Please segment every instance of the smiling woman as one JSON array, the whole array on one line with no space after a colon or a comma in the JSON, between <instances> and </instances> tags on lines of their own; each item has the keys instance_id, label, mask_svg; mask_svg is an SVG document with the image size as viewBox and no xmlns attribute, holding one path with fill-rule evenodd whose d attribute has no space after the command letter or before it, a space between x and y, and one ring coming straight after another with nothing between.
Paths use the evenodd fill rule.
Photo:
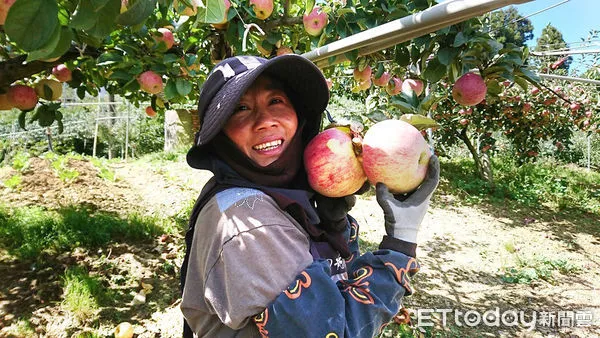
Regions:
<instances>
[{"instance_id":1,"label":"smiling woman","mask_svg":"<svg viewBox=\"0 0 600 338\"><path fill-rule=\"evenodd\" d=\"M373 337L399 311L402 297L411 293L407 277L416 272L419 266L415 259L416 233L439 179L437 160L431 159L426 182L403 202L397 201L384 184L377 184L378 199L386 217L386 233L379 251L360 255L358 248L358 223L346 213L353 207L360 185L340 198L325 197L310 189L302 159L305 147L320 131L322 116L329 100L329 91L323 74L312 62L299 55L289 54L269 59L247 56L232 57L220 62L209 75L201 90L198 109L201 126L187 160L192 167L211 171L215 175L204 187L191 213L181 279L183 291L181 309L185 318L184 337L234 337L281 336L299 337L328 336ZM404 221L396 225L395 219Z\"/></svg>"}]
</instances>

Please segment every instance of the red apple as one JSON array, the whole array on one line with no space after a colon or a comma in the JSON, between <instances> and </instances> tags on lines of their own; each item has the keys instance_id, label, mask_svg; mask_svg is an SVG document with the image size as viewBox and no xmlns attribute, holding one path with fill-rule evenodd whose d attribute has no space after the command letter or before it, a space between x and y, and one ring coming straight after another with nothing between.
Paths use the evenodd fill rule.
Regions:
<instances>
[{"instance_id":1,"label":"red apple","mask_svg":"<svg viewBox=\"0 0 600 338\"><path fill-rule=\"evenodd\" d=\"M398 120L384 120L373 125L366 133L363 141L362 162L365 173L372 184L379 182L385 183L392 193L404 193L412 191L419 186L425 177L431 153L428 144L417 128L406 122Z\"/></svg>"},{"instance_id":2,"label":"red apple","mask_svg":"<svg viewBox=\"0 0 600 338\"><path fill-rule=\"evenodd\" d=\"M373 78L373 84L379 87L383 87L387 86L390 80L391 76L391 74L387 72L384 71L381 75L381 76L377 78Z\"/></svg>"},{"instance_id":3,"label":"red apple","mask_svg":"<svg viewBox=\"0 0 600 338\"><path fill-rule=\"evenodd\" d=\"M589 110L585 112L585 116L588 118L591 118L593 114L592 111Z\"/></svg>"},{"instance_id":4,"label":"red apple","mask_svg":"<svg viewBox=\"0 0 600 338\"><path fill-rule=\"evenodd\" d=\"M151 94L156 94L160 93L163 89L163 85L161 76L156 73L152 71L146 71L139 75L137 80L140 85L140 88L144 91Z\"/></svg>"},{"instance_id":5,"label":"red apple","mask_svg":"<svg viewBox=\"0 0 600 338\"><path fill-rule=\"evenodd\" d=\"M402 90L402 80L396 77L393 77L391 82L386 86L386 92L391 96L398 95ZM432 111L436 109L432 107Z\"/></svg>"},{"instance_id":6,"label":"red apple","mask_svg":"<svg viewBox=\"0 0 600 338\"><path fill-rule=\"evenodd\" d=\"M530 94L531 92L531 95L537 95L540 91L541 90L537 87L535 87L531 90Z\"/></svg>"},{"instance_id":7,"label":"red apple","mask_svg":"<svg viewBox=\"0 0 600 338\"><path fill-rule=\"evenodd\" d=\"M250 4L257 18L263 20L267 19L272 13L273 11L273 0L250 0Z\"/></svg>"},{"instance_id":8,"label":"red apple","mask_svg":"<svg viewBox=\"0 0 600 338\"><path fill-rule=\"evenodd\" d=\"M322 11L322 10L319 6L315 6L311 12L307 16L306 13L303 17L303 24L306 31L309 35L314 36L319 36L322 32L328 22L328 17L326 13Z\"/></svg>"},{"instance_id":9,"label":"red apple","mask_svg":"<svg viewBox=\"0 0 600 338\"><path fill-rule=\"evenodd\" d=\"M8 12L10 8L14 3L17 0L0 0L0 25L4 25Z\"/></svg>"},{"instance_id":10,"label":"red apple","mask_svg":"<svg viewBox=\"0 0 600 338\"><path fill-rule=\"evenodd\" d=\"M38 101L38 97L34 89L28 86L22 85L12 85L9 89L7 94L10 104L14 105L12 106L21 110L29 110L33 109L36 105Z\"/></svg>"},{"instance_id":11,"label":"red apple","mask_svg":"<svg viewBox=\"0 0 600 338\"><path fill-rule=\"evenodd\" d=\"M151 107L153 106L147 106L145 110L146 114L150 117L154 117L156 115L156 111Z\"/></svg>"},{"instance_id":12,"label":"red apple","mask_svg":"<svg viewBox=\"0 0 600 338\"><path fill-rule=\"evenodd\" d=\"M52 70L52 73L58 81L63 82L67 82L71 81L72 77L72 73L70 69L68 68L63 64L59 64L59 65L54 66Z\"/></svg>"},{"instance_id":13,"label":"red apple","mask_svg":"<svg viewBox=\"0 0 600 338\"><path fill-rule=\"evenodd\" d=\"M531 103L527 102L524 103L522 108L523 112L528 113L530 110L531 112L532 107Z\"/></svg>"},{"instance_id":14,"label":"red apple","mask_svg":"<svg viewBox=\"0 0 600 338\"><path fill-rule=\"evenodd\" d=\"M371 67L367 65L362 71L358 67L354 69L353 74L355 81L359 82L363 82L367 80L370 80L372 72L372 71Z\"/></svg>"},{"instance_id":15,"label":"red apple","mask_svg":"<svg viewBox=\"0 0 600 338\"><path fill-rule=\"evenodd\" d=\"M423 91L424 87L423 83L421 80L417 79L407 79L403 81L402 86L402 90L405 94L410 96L413 91L417 96L420 96Z\"/></svg>"},{"instance_id":16,"label":"red apple","mask_svg":"<svg viewBox=\"0 0 600 338\"><path fill-rule=\"evenodd\" d=\"M574 112L579 110L581 106L580 105L579 103L573 102L575 103L571 103L569 107L570 107L571 111L575 111Z\"/></svg>"},{"instance_id":17,"label":"red apple","mask_svg":"<svg viewBox=\"0 0 600 338\"><path fill-rule=\"evenodd\" d=\"M487 92L487 88L483 79L480 75L473 73L466 73L457 80L452 89L452 96L457 103L467 106L472 106L481 102L485 97Z\"/></svg>"},{"instance_id":18,"label":"red apple","mask_svg":"<svg viewBox=\"0 0 600 338\"><path fill-rule=\"evenodd\" d=\"M464 118L465 119L461 119L459 122L460 124L464 126L468 125L470 121L469 120Z\"/></svg>"},{"instance_id":19,"label":"red apple","mask_svg":"<svg viewBox=\"0 0 600 338\"><path fill-rule=\"evenodd\" d=\"M154 39L156 43L164 42L165 45L167 50L171 48L174 45L175 41L173 33L167 28L162 27L164 28L160 28L157 30L160 35L158 36L154 36Z\"/></svg>"},{"instance_id":20,"label":"red apple","mask_svg":"<svg viewBox=\"0 0 600 338\"><path fill-rule=\"evenodd\" d=\"M356 157L352 141L350 134L336 128L329 128L320 133L311 140L306 147L304 153L304 162L307 173L310 186L316 191L324 196L333 197L340 197L349 195L354 193L365 183L366 177L361 165L360 160Z\"/></svg>"}]
</instances>

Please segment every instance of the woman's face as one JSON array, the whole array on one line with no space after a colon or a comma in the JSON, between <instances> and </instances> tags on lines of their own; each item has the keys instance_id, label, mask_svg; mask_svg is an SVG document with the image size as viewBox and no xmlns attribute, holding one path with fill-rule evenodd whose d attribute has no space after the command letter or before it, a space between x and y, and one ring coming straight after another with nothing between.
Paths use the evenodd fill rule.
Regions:
<instances>
[{"instance_id":1,"label":"woman's face","mask_svg":"<svg viewBox=\"0 0 600 338\"><path fill-rule=\"evenodd\" d=\"M281 87L277 85L268 76L260 76L240 99L236 109L225 125L223 131L237 146L242 152L260 166L265 167L277 160L288 146L298 127L298 119L294 108L290 100Z\"/></svg>"}]
</instances>

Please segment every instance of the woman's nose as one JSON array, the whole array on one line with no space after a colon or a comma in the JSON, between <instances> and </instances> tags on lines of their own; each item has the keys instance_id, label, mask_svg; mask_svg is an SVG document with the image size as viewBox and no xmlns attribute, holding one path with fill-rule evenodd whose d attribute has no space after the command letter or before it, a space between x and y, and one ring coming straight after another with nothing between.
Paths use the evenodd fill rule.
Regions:
<instances>
[{"instance_id":1,"label":"woman's nose","mask_svg":"<svg viewBox=\"0 0 600 338\"><path fill-rule=\"evenodd\" d=\"M267 108L262 107L256 110L256 114L255 125L257 130L264 129L262 128L267 128L277 125L277 120L273 117L275 116L272 111L271 111Z\"/></svg>"}]
</instances>

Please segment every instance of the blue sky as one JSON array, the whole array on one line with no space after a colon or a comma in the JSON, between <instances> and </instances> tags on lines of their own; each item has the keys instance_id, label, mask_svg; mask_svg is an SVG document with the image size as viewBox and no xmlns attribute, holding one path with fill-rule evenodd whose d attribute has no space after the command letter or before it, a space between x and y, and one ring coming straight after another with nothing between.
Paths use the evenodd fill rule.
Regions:
<instances>
[{"instance_id":1,"label":"blue sky","mask_svg":"<svg viewBox=\"0 0 600 338\"><path fill-rule=\"evenodd\" d=\"M534 27L534 37L532 41L528 42L529 46L534 46L541 34L542 29L549 23L556 27L563 35L565 42L569 43L581 41L581 38L586 38L591 29L595 29L600 30L600 21L598 17L600 13L600 0L571 0L558 6L533 16L529 17ZM527 16L538 11L563 2L565 0L536 0L520 5L515 5L521 15Z\"/></svg>"}]
</instances>

